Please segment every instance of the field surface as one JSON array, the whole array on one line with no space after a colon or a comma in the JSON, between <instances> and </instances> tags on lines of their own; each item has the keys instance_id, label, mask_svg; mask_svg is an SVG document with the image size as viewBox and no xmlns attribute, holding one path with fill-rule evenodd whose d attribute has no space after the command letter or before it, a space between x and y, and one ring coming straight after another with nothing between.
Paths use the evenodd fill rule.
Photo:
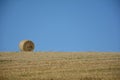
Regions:
<instances>
[{"instance_id":1,"label":"field surface","mask_svg":"<svg viewBox=\"0 0 120 80\"><path fill-rule=\"evenodd\" d=\"M0 52L0 80L120 80L120 53L116 53L108 52L109 53L103 52L34 52L36 53L32 52L27 53L23 52Z\"/></svg>"}]
</instances>

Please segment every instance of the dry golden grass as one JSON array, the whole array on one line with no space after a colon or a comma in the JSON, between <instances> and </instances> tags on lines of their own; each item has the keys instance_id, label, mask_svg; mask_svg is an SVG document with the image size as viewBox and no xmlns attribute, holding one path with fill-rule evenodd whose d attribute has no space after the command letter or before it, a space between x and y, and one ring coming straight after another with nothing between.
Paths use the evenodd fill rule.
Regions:
<instances>
[{"instance_id":1,"label":"dry golden grass","mask_svg":"<svg viewBox=\"0 0 120 80\"><path fill-rule=\"evenodd\" d=\"M111 53L87 52L38 52L34 53L30 52L25 53L19 52L18 53L12 52L14 53L10 52L2 53L1 51L0 56L0 80L120 80L120 53Z\"/></svg>"}]
</instances>

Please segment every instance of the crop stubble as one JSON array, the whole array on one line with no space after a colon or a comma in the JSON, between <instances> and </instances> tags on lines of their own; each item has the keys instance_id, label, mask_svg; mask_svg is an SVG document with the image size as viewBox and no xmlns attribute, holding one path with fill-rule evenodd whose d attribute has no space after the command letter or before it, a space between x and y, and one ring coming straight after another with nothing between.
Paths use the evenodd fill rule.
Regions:
<instances>
[{"instance_id":1,"label":"crop stubble","mask_svg":"<svg viewBox=\"0 0 120 80\"><path fill-rule=\"evenodd\" d=\"M10 52L2 53L1 51L0 56L0 80L120 80L120 53L116 53L94 52L35 52L37 53L29 52L24 53L20 52L16 53L14 52Z\"/></svg>"}]
</instances>

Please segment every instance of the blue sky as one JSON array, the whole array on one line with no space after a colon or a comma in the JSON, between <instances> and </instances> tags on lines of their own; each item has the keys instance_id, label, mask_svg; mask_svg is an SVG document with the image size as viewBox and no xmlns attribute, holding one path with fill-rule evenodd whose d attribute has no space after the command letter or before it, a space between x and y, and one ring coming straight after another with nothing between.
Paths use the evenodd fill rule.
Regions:
<instances>
[{"instance_id":1,"label":"blue sky","mask_svg":"<svg viewBox=\"0 0 120 80\"><path fill-rule=\"evenodd\" d=\"M35 51L56 51L75 52L86 51L115 52L120 52L120 1L118 0L0 0L0 51L19 51L18 45L21 40L27 39L32 40L35 44Z\"/></svg>"}]
</instances>

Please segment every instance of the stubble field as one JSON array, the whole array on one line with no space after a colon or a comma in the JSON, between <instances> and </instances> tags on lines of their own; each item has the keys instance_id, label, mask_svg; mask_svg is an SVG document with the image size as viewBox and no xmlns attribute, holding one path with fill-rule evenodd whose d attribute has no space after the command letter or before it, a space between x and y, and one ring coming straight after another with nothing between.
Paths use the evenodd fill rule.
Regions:
<instances>
[{"instance_id":1,"label":"stubble field","mask_svg":"<svg viewBox=\"0 0 120 80\"><path fill-rule=\"evenodd\" d=\"M0 52L0 80L120 80L120 53L104 52L34 52L36 53L32 52Z\"/></svg>"}]
</instances>

